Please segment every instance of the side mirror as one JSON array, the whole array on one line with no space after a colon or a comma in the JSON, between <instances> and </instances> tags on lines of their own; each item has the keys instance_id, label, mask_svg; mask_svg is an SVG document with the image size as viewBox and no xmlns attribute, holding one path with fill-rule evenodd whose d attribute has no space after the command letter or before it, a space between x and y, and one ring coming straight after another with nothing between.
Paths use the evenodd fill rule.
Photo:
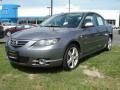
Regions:
<instances>
[{"instance_id":1,"label":"side mirror","mask_svg":"<svg viewBox=\"0 0 120 90\"><path fill-rule=\"evenodd\" d=\"M91 22L86 22L83 27L87 28L90 27L94 27L94 24Z\"/></svg>"}]
</instances>

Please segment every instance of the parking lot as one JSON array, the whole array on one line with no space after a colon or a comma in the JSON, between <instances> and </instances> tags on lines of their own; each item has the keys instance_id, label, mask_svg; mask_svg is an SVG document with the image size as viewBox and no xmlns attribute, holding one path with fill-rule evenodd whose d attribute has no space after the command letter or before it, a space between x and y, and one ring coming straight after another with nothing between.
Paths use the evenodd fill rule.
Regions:
<instances>
[{"instance_id":1,"label":"parking lot","mask_svg":"<svg viewBox=\"0 0 120 90\"><path fill-rule=\"evenodd\" d=\"M113 33L113 45L117 45L120 44L120 33L119 35L118 30L114 30ZM0 42L6 42L8 39L8 37L4 37L6 38L0 39Z\"/></svg>"}]
</instances>

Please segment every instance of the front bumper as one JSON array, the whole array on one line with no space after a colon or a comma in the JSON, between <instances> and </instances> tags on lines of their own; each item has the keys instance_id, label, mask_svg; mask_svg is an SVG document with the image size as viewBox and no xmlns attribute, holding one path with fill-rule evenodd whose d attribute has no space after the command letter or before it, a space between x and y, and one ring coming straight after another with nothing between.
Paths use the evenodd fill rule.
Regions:
<instances>
[{"instance_id":1,"label":"front bumper","mask_svg":"<svg viewBox=\"0 0 120 90\"><path fill-rule=\"evenodd\" d=\"M63 53L64 49L60 48L58 48L55 46L49 46L42 48L44 47L38 48L30 47L28 46L30 45L28 42L29 45L25 45L25 46L18 48L16 48L10 45L10 43L7 43L6 45L6 49L7 55L10 61L11 62L16 64L25 66L38 67L49 67L58 66L62 64L63 57Z\"/></svg>"},{"instance_id":2,"label":"front bumper","mask_svg":"<svg viewBox=\"0 0 120 90\"><path fill-rule=\"evenodd\" d=\"M19 65L33 67L49 67L60 66L62 63L62 59L54 60L42 60L44 59L39 60L33 59L26 57L20 57L19 59L15 59L8 57L11 63L13 63Z\"/></svg>"}]
</instances>

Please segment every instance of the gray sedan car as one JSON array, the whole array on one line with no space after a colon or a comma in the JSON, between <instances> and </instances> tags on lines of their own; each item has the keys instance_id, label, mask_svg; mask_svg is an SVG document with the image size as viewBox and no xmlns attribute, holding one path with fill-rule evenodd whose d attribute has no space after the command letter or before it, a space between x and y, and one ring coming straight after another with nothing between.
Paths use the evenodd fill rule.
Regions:
<instances>
[{"instance_id":1,"label":"gray sedan car","mask_svg":"<svg viewBox=\"0 0 120 90\"><path fill-rule=\"evenodd\" d=\"M6 49L7 55L11 63L27 66L38 67L44 67L57 66L61 65L64 69L69 70L76 68L79 62L80 58L82 58L90 54L94 53L103 49L110 50L112 45L112 37L113 39L112 27L107 25L103 17L102 17L98 14L91 12L83 12L79 13L66 13L55 15L51 17L42 23L40 27L38 27L28 30L26 30L12 34L12 35L9 40L6 44Z\"/></svg>"}]
</instances>

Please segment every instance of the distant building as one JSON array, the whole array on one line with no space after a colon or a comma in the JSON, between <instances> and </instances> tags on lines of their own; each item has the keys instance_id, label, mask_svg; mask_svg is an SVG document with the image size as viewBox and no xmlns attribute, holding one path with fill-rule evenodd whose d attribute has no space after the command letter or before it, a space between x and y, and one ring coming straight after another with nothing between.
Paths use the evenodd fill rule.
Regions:
<instances>
[{"instance_id":1,"label":"distant building","mask_svg":"<svg viewBox=\"0 0 120 90\"><path fill-rule=\"evenodd\" d=\"M49 15L49 11L48 8L43 7L39 8L40 7L36 8L31 8L33 7L27 8L22 8L24 7L19 8L20 6L21 5L9 4L2 4L4 5L0 5L0 21L5 22L9 22L23 24L39 24L46 18L44 17ZM115 27L120 27L120 10L89 10L79 9L81 8L74 6L76 7L72 7L71 12L86 12L90 11L91 12L95 12L99 14L104 17L107 22ZM53 12L53 14L64 13L68 12L68 8L64 7L60 7L60 6L58 7L54 7Z\"/></svg>"},{"instance_id":2,"label":"distant building","mask_svg":"<svg viewBox=\"0 0 120 90\"><path fill-rule=\"evenodd\" d=\"M0 5L0 20L1 22L5 22L16 23L18 19L18 7L21 7L19 5L11 4L2 4L4 5Z\"/></svg>"},{"instance_id":3,"label":"distant building","mask_svg":"<svg viewBox=\"0 0 120 90\"><path fill-rule=\"evenodd\" d=\"M35 17L29 16L31 17L27 16L29 17L19 17L17 23L20 24L39 24L47 18L48 17L42 17L38 16L40 17L34 16Z\"/></svg>"},{"instance_id":4,"label":"distant building","mask_svg":"<svg viewBox=\"0 0 120 90\"><path fill-rule=\"evenodd\" d=\"M107 22L115 27L120 27L120 10L92 10L86 9L88 10L81 9L78 7L72 7L71 12L95 12L99 14L104 17ZM39 8L20 8L18 12L18 16L23 17L37 17L49 15L49 10L47 8L43 7ZM54 7L53 14L64 13L68 12L68 9L64 7ZM31 20L36 21L36 19L34 18ZM24 19L25 21L25 18Z\"/></svg>"}]
</instances>

